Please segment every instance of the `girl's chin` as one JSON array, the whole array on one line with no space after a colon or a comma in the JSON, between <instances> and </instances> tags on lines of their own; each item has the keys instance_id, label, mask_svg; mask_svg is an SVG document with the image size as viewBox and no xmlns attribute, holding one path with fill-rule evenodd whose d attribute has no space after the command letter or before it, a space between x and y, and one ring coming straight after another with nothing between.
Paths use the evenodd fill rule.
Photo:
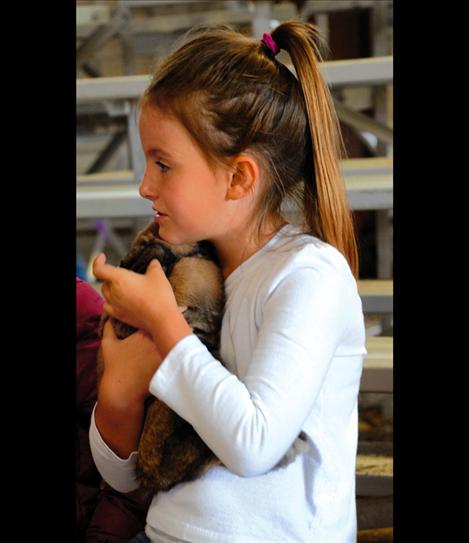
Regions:
<instances>
[{"instance_id":1,"label":"girl's chin","mask_svg":"<svg viewBox=\"0 0 469 543\"><path fill-rule=\"evenodd\" d=\"M168 243L175 244L179 244L183 243L178 235L171 231L171 229L167 228L164 223L159 223L160 225L158 232L158 234L159 238Z\"/></svg>"},{"instance_id":2,"label":"girl's chin","mask_svg":"<svg viewBox=\"0 0 469 543\"><path fill-rule=\"evenodd\" d=\"M158 236L164 241L168 243L176 245L187 244L192 244L199 240L194 240L190 237L184 235L173 230L163 223L161 224L158 232Z\"/></svg>"}]
</instances>

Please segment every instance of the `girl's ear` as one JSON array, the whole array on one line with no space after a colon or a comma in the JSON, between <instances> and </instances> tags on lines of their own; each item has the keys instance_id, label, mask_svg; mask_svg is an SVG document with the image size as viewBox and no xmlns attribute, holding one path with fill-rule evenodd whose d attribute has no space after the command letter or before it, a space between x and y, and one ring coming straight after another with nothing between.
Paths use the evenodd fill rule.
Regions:
<instances>
[{"instance_id":1,"label":"girl's ear","mask_svg":"<svg viewBox=\"0 0 469 543\"><path fill-rule=\"evenodd\" d=\"M235 158L233 162L233 173L232 171L227 191L227 199L236 200L243 198L248 195L253 193L259 181L259 168L257 162L251 155L243 154Z\"/></svg>"}]
</instances>

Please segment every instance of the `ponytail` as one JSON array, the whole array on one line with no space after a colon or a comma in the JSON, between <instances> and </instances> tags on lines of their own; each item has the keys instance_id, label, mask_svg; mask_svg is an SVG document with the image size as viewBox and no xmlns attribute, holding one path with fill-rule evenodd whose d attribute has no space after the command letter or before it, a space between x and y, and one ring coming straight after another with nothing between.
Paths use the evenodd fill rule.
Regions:
<instances>
[{"instance_id":1,"label":"ponytail","mask_svg":"<svg viewBox=\"0 0 469 543\"><path fill-rule=\"evenodd\" d=\"M316 27L311 24L297 21L287 21L278 26L271 34L278 48L288 51L293 63L304 99L311 138L312 164L309 172L305 176L303 204L305 219L311 233L334 246L342 253L347 260L354 276L358 279L358 252L351 212L348 206L344 184L340 169L340 161L345 154L338 120L329 90L320 72L319 64L322 60L320 48L324 43Z\"/></svg>"}]
</instances>

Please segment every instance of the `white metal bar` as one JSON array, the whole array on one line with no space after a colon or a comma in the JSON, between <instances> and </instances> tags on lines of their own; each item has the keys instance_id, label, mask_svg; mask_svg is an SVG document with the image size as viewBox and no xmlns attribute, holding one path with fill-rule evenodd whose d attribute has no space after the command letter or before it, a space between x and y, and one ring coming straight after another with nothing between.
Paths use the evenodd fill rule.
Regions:
<instances>
[{"instance_id":1,"label":"white metal bar","mask_svg":"<svg viewBox=\"0 0 469 543\"><path fill-rule=\"evenodd\" d=\"M393 168L393 159L388 157L373 157L371 158L360 158L346 159L341 161L341 170L344 177L349 178L355 181L360 178L365 178L364 183L369 186L368 180L373 177L387 179L392 178ZM78 175L77 180L78 184L125 183L130 183L134 178L133 170L117 170L115 171L104 171L91 174Z\"/></svg>"},{"instance_id":2,"label":"white metal bar","mask_svg":"<svg viewBox=\"0 0 469 543\"><path fill-rule=\"evenodd\" d=\"M134 182L134 172L131 170L118 170L114 171L106 171L80 175L77 176L77 187L94 186L102 186L105 191L106 185L125 185Z\"/></svg>"},{"instance_id":3,"label":"white metal bar","mask_svg":"<svg viewBox=\"0 0 469 543\"><path fill-rule=\"evenodd\" d=\"M392 175L393 171L393 159L388 157L373 157L369 158L360 158L346 159L341 161L341 169L342 173L345 177L354 176L359 176L388 175Z\"/></svg>"},{"instance_id":4,"label":"white metal bar","mask_svg":"<svg viewBox=\"0 0 469 543\"><path fill-rule=\"evenodd\" d=\"M147 214L145 206L139 203L142 199L138 193L138 185L134 183L129 185L123 179L115 183L100 184L97 186L90 181L77 185L77 218L129 216L139 216ZM358 178L345 180L349 204L351 208L356 210L371 209L389 209L392 205L392 181L387 182L388 176L383 176L384 183L375 178ZM113 207L107 200L112 200L117 207ZM289 213L294 210L288 209Z\"/></svg>"},{"instance_id":5,"label":"white metal bar","mask_svg":"<svg viewBox=\"0 0 469 543\"><path fill-rule=\"evenodd\" d=\"M327 82L333 86L380 84L392 81L393 56L323 62L321 70ZM151 80L151 75L139 75L135 76L104 77L76 79L76 98L78 104L92 101L138 99L141 95Z\"/></svg>"},{"instance_id":6,"label":"white metal bar","mask_svg":"<svg viewBox=\"0 0 469 543\"><path fill-rule=\"evenodd\" d=\"M109 100L130 100L139 98L152 78L148 75L137 75L135 76L126 76L77 79L76 86L76 99L78 104L86 102Z\"/></svg>"},{"instance_id":7,"label":"white metal bar","mask_svg":"<svg viewBox=\"0 0 469 543\"><path fill-rule=\"evenodd\" d=\"M137 179L133 171L129 170L109 172L101 172L94 174L77 176L77 218L84 218L145 216L149 214L146 204L138 193ZM392 173L376 174L375 171L389 171L390 161L371 159L353 159L344 162L344 179L349 203L352 209L391 209L393 205L393 188ZM366 160L370 160L369 176L366 172ZM352 160L358 160L356 166Z\"/></svg>"},{"instance_id":8,"label":"white metal bar","mask_svg":"<svg viewBox=\"0 0 469 543\"><path fill-rule=\"evenodd\" d=\"M111 17L110 10L111 6L107 5L76 5L76 27L90 26L97 27L95 26L108 23Z\"/></svg>"},{"instance_id":9,"label":"white metal bar","mask_svg":"<svg viewBox=\"0 0 469 543\"><path fill-rule=\"evenodd\" d=\"M379 85L392 82L393 78L393 56L383 56L357 59L324 62L321 66L322 75L330 86L349 86L358 85L362 86L371 85Z\"/></svg>"},{"instance_id":10,"label":"white metal bar","mask_svg":"<svg viewBox=\"0 0 469 543\"><path fill-rule=\"evenodd\" d=\"M77 218L100 218L123 217L150 217L153 213L151 207L151 202L142 198L138 192L138 187L135 183L131 185L127 185L102 187L77 187L76 214Z\"/></svg>"},{"instance_id":11,"label":"white metal bar","mask_svg":"<svg viewBox=\"0 0 469 543\"><path fill-rule=\"evenodd\" d=\"M355 210L367 210L392 209L393 205L393 180L391 175L379 175L375 176L350 176L344 178L347 193L348 201L351 208Z\"/></svg>"}]
</instances>

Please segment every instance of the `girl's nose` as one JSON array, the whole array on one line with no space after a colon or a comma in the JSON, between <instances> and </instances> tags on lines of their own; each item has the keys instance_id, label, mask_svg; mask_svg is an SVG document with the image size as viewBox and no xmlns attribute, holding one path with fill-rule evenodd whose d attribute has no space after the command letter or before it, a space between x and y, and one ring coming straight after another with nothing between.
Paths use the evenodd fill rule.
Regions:
<instances>
[{"instance_id":1,"label":"girl's nose","mask_svg":"<svg viewBox=\"0 0 469 543\"><path fill-rule=\"evenodd\" d=\"M157 196L156 192L156 188L152 182L151 184L149 177L145 171L144 176L139 186L139 193L141 197L147 199L151 200L155 200Z\"/></svg>"}]
</instances>

